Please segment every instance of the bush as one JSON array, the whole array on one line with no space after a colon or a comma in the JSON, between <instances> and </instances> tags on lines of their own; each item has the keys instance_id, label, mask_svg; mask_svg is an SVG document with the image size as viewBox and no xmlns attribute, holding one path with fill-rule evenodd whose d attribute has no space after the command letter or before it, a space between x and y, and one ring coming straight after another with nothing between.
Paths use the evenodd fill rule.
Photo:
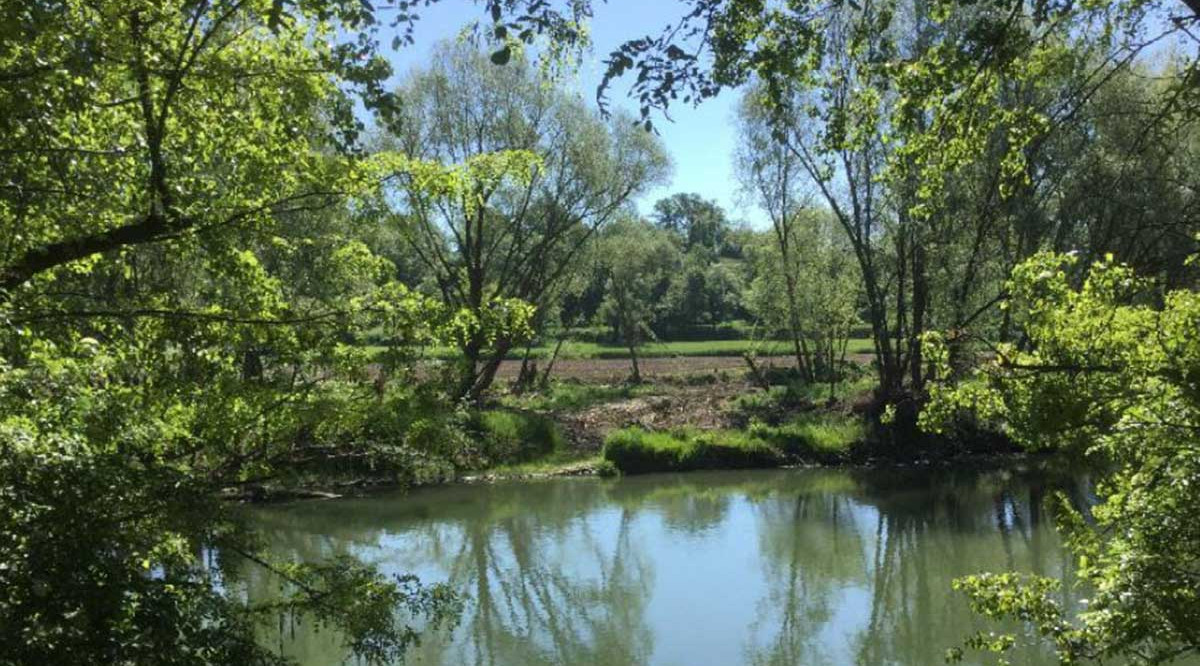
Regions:
<instances>
[{"instance_id":1,"label":"bush","mask_svg":"<svg viewBox=\"0 0 1200 666\"><path fill-rule=\"evenodd\" d=\"M612 432L605 440L604 458L625 474L706 469L737 469L774 467L782 464L783 458L777 451L761 440L742 432L681 430L670 433L651 432L638 428L628 428Z\"/></svg>"},{"instance_id":2,"label":"bush","mask_svg":"<svg viewBox=\"0 0 1200 666\"><path fill-rule=\"evenodd\" d=\"M565 440L557 425L550 419L540 415L516 411L496 410L475 413L473 427L479 434L484 456L492 463L513 463L524 462L547 455L563 447Z\"/></svg>"}]
</instances>

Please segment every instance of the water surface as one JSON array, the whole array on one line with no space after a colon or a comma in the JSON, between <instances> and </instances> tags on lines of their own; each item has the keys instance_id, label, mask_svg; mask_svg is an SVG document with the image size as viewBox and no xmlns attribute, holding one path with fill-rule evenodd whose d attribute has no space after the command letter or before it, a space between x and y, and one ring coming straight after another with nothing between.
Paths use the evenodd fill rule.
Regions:
<instances>
[{"instance_id":1,"label":"water surface","mask_svg":"<svg viewBox=\"0 0 1200 666\"><path fill-rule=\"evenodd\" d=\"M579 479L438 488L352 500L300 503L254 510L252 520L277 556L310 561L348 552L393 573L414 572L427 582L448 581L469 598L458 629L433 635L407 659L409 664L527 666L542 664L632 665L861 664L929 665L943 663L944 652L974 630L1003 628L972 616L963 597L949 588L954 577L986 570L1021 570L1064 580L1061 603L1077 611L1082 593L1072 587L1072 565L1041 506L1043 497L1060 485L1041 473L1011 469L986 471L802 470L656 475L615 480ZM306 666L340 664L347 658L337 635L301 624L265 637ZM245 584L253 599L268 598L278 583L251 571ZM1023 647L1012 662L1033 665L1056 663L1048 649ZM1083 498L1087 483L1076 478L1064 487Z\"/></svg>"}]
</instances>

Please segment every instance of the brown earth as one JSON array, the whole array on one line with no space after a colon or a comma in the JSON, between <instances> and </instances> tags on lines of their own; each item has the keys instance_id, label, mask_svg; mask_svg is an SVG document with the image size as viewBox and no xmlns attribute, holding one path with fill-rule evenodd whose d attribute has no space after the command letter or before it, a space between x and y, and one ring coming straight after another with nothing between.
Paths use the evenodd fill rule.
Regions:
<instances>
[{"instance_id":1,"label":"brown earth","mask_svg":"<svg viewBox=\"0 0 1200 666\"><path fill-rule=\"evenodd\" d=\"M580 410L557 413L553 416L575 447L588 451L599 451L606 435L613 430L635 425L650 430L667 430L680 427L713 429L742 427L732 401L739 396L760 390L747 380L747 366L742 358L734 356L680 356L640 359L639 364L644 382L650 387L652 394L598 404ZM627 380L631 372L629 359L561 359L554 365L554 378L594 384L617 384ZM497 375L497 385L506 385L517 377L522 362L511 359L502 363ZM760 369L794 367L794 358L788 355L757 358ZM854 354L848 359L858 363L869 363L874 355Z\"/></svg>"},{"instance_id":2,"label":"brown earth","mask_svg":"<svg viewBox=\"0 0 1200 666\"><path fill-rule=\"evenodd\" d=\"M596 405L577 411L556 414L556 419L568 438L576 447L586 450L599 450L609 431L635 425L650 430L667 430L680 427L711 429L732 427L731 403L737 396L756 389L740 379L696 385L673 383L661 386L663 393L618 400Z\"/></svg>"},{"instance_id":3,"label":"brown earth","mask_svg":"<svg viewBox=\"0 0 1200 666\"><path fill-rule=\"evenodd\" d=\"M745 361L738 356L676 356L639 359L639 364L642 376L648 379L674 376L724 372L739 375L747 369ZM630 376L632 367L629 359L558 359L552 372L555 378L607 383L624 381ZM518 360L506 360L499 367L497 378L504 381L510 381L518 375L522 363ZM787 356L759 357L758 363L764 369L771 367L794 367L794 358ZM870 354L851 354L849 360L861 363L869 363L874 357Z\"/></svg>"}]
</instances>

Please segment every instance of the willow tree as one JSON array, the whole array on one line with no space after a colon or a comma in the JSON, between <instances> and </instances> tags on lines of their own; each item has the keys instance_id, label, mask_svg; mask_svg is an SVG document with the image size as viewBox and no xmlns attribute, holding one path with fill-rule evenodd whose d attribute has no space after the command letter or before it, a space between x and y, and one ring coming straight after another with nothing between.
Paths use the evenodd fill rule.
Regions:
<instances>
[{"instance_id":1,"label":"willow tree","mask_svg":"<svg viewBox=\"0 0 1200 666\"><path fill-rule=\"evenodd\" d=\"M419 180L400 173L390 199L412 249L428 269L445 304L485 317L495 303L515 298L539 308L562 279L585 244L631 200L664 176L669 163L658 141L623 117L605 123L578 98L541 77L537 68L516 55L502 68L467 43L437 48L427 69L414 72L397 93L405 100L403 113L383 143L418 158L449 164L464 164L477 156L500 151L529 151L540 158L527 179L497 181L456 198L430 198ZM507 336L468 335L460 343L465 365L457 393L474 399L491 384L497 368L515 341Z\"/></svg>"}]
</instances>

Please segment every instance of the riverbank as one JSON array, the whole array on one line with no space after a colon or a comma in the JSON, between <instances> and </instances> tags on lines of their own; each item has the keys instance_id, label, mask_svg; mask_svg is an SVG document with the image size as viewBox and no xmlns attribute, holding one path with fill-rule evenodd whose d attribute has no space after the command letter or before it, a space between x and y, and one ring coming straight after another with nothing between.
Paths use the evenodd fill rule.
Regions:
<instances>
[{"instance_id":1,"label":"riverbank","mask_svg":"<svg viewBox=\"0 0 1200 666\"><path fill-rule=\"evenodd\" d=\"M749 382L742 373L705 371L662 375L637 384L572 379L556 381L541 390L518 392L504 387L468 419L473 436L473 454L457 463L433 458L419 461L421 472L401 478L385 475L342 479L316 478L270 487L240 488L229 497L253 501L331 498L369 493L379 489L465 483L718 469L758 468L912 466L1018 454L1012 445L982 438L900 448L871 439L865 422L873 379L864 369L853 379L831 387L781 383L764 389Z\"/></svg>"},{"instance_id":2,"label":"riverbank","mask_svg":"<svg viewBox=\"0 0 1200 666\"><path fill-rule=\"evenodd\" d=\"M557 382L540 391L500 394L489 408L543 419L556 425L566 446L550 447L548 455L462 474L455 480L473 483L506 480L710 469L912 465L1019 453L1014 447L993 439L886 450L888 445L870 440L865 418L874 379L863 370L856 378L832 387L779 384L763 389L748 382L741 373L682 373L660 377L638 384L581 381L576 379Z\"/></svg>"}]
</instances>

